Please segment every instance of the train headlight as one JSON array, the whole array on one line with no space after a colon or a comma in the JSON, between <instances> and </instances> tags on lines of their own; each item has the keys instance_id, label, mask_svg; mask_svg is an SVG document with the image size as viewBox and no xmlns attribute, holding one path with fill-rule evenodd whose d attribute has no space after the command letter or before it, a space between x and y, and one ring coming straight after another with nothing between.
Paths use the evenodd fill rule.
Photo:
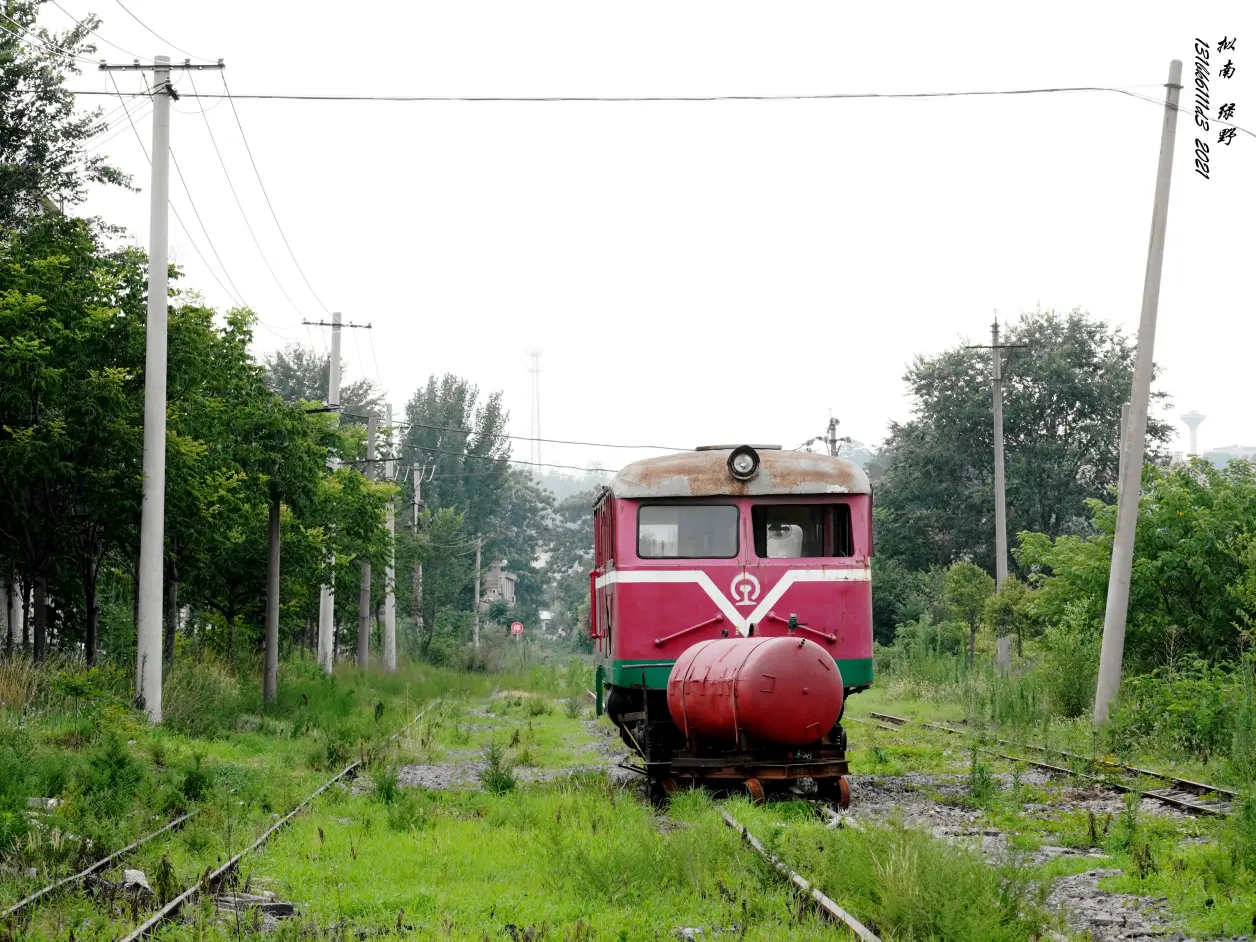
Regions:
<instances>
[{"instance_id":1,"label":"train headlight","mask_svg":"<svg viewBox=\"0 0 1256 942\"><path fill-rule=\"evenodd\" d=\"M759 468L760 460L758 454L752 447L744 445L733 450L728 459L728 468L733 477L740 481L748 481L755 476Z\"/></svg>"}]
</instances>

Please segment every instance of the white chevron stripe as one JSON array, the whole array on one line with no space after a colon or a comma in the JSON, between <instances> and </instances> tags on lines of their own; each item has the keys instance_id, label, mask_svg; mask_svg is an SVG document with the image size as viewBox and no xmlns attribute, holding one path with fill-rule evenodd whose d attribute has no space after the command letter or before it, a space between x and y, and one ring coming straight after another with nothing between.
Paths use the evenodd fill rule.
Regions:
<instances>
[{"instance_id":1,"label":"white chevron stripe","mask_svg":"<svg viewBox=\"0 0 1256 942\"><path fill-rule=\"evenodd\" d=\"M748 617L743 615L724 594L720 592L708 574L701 570L614 570L598 577L595 584L599 588L612 584L667 584L692 583L701 587L740 634L747 635L750 624L756 624L767 615L790 587L799 582L870 581L870 567L846 569L831 568L788 570L773 587Z\"/></svg>"}]
</instances>

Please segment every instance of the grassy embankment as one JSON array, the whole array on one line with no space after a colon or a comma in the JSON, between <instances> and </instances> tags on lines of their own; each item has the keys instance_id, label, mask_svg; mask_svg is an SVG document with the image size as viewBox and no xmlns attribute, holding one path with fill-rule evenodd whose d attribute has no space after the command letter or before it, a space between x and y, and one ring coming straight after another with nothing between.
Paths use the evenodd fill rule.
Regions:
<instances>
[{"instance_id":1,"label":"grassy embankment","mask_svg":"<svg viewBox=\"0 0 1256 942\"><path fill-rule=\"evenodd\" d=\"M355 786L332 790L241 868L241 883L297 904L298 916L279 923L280 935L344 938L357 934L427 938L665 939L681 928L723 929L741 938L832 938L834 932L724 826L713 803L700 795L685 795L661 819L635 793L610 786L604 771L608 728L591 722L587 702L564 697L587 687L583 674L538 668L525 677L458 675L412 664L393 677L345 671L329 682L308 665L286 665L283 698L273 711L258 711L249 676L239 688L229 676L199 664L167 688L168 728L152 730L122 704L109 676L43 671L19 710L5 710L1 738L11 773L4 790L11 836L0 886L7 902L192 806L200 810L194 824L145 848L124 864L144 870L160 896L182 887L246 842L353 756L366 754L369 768ZM797 861L889 939L920 938L916 927L925 919L938 939L1031 939L1045 916L1018 890L1025 914L984 936L946 916L953 902L935 888L961 884L990 911L1002 884L976 856L914 832L874 827L863 833L814 832L825 853ZM105 904L67 892L9 930L15 939L117 939L154 905ZM844 873L843 860L879 860L885 854L927 855L928 869L906 868L916 922L902 922L893 894L868 895L853 885L826 882L825 872ZM228 919L202 906L161 932L163 939L238 939L255 933L255 913ZM398 787L398 769L405 765L439 767L470 762L484 790L428 791ZM800 840L817 826L790 805L753 812L793 828ZM438 694L442 704L394 744L386 738ZM60 798L57 807L28 818L27 796ZM924 763L924 754L902 755L903 762ZM519 692L489 699L493 687ZM116 882L122 866L104 875Z\"/></svg>"},{"instance_id":2,"label":"grassy embankment","mask_svg":"<svg viewBox=\"0 0 1256 942\"><path fill-rule=\"evenodd\" d=\"M1025 663L1007 677L986 666L968 670L957 658L901 658L879 676L877 687L852 699L848 715L859 770L894 775L912 771L951 771L968 777L967 803L983 812L982 825L1007 833L1012 847L1029 852L1047 844L1107 854L1100 864L1122 871L1099 884L1105 890L1164 899L1188 932L1201 936L1250 933L1256 908L1256 807L1250 797L1240 801L1232 818L1223 820L1151 813L1132 800L1096 817L1077 805L1062 783L1039 787L1018 784L1022 771L1012 763L969 750L971 745L1001 738L1018 744L1034 743L1093 757L1104 757L1230 787L1250 795L1253 747L1252 690L1242 676L1193 667L1127 683L1109 726L1096 731L1087 714L1064 716L1055 687L1072 682ZM965 726L970 735L963 739L917 726L899 731L880 730L872 723L858 722L872 711ZM1051 861L1046 872L1059 873L1091 868L1096 861L1062 858ZM1011 786L990 778L993 771L1012 774ZM1146 781L1146 790L1163 786L1159 781Z\"/></svg>"}]
</instances>

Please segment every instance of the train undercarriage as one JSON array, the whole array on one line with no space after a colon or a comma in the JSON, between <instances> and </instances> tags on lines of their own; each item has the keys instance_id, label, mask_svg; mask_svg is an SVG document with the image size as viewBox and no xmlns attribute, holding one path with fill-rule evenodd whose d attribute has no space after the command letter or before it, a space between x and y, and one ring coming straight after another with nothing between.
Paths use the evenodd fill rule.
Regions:
<instances>
[{"instance_id":1,"label":"train undercarriage","mask_svg":"<svg viewBox=\"0 0 1256 942\"><path fill-rule=\"evenodd\" d=\"M747 794L758 804L772 796L798 791L843 809L850 801L846 755L847 737L839 716L833 727L814 745L799 747L754 743L744 737L734 746L706 743L695 736L688 740L669 712L665 690L612 686L604 707L626 744L641 758L653 801L662 802L679 789L702 787L718 792Z\"/></svg>"}]
</instances>

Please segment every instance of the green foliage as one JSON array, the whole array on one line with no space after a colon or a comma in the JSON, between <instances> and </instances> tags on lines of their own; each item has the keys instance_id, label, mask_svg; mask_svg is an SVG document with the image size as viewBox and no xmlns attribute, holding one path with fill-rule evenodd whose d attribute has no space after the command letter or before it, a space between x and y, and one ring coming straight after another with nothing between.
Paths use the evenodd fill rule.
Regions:
<instances>
[{"instance_id":1,"label":"green foliage","mask_svg":"<svg viewBox=\"0 0 1256 942\"><path fill-rule=\"evenodd\" d=\"M961 561L954 564L946 571L944 598L952 616L969 627L969 657L971 662L975 653L976 636L980 618L994 590L994 580L985 572L971 562Z\"/></svg>"},{"instance_id":2,"label":"green foliage","mask_svg":"<svg viewBox=\"0 0 1256 942\"><path fill-rule=\"evenodd\" d=\"M1102 625L1087 616L1087 606L1079 601L1068 606L1058 622L1048 626L1043 636L1045 668L1041 674L1046 684L1051 707L1057 714L1066 718L1081 717L1091 709L1095 692Z\"/></svg>"},{"instance_id":3,"label":"green foliage","mask_svg":"<svg viewBox=\"0 0 1256 942\"><path fill-rule=\"evenodd\" d=\"M10 0L5 6L5 26L0 32L0 59L4 64L4 81L0 86L0 229L9 230L28 224L35 218L85 201L90 183L105 183L127 186L131 178L110 164L107 155L87 153L87 143L110 127L102 118L105 109L75 110L75 99L65 82L66 76L82 73L76 57L90 58L97 51L91 37L102 21L92 13L61 33L36 25L42 3L38 0Z\"/></svg>"},{"instance_id":4,"label":"green foliage","mask_svg":"<svg viewBox=\"0 0 1256 942\"><path fill-rule=\"evenodd\" d=\"M491 741L485 746L484 755L487 766L480 774L480 779L487 791L495 795L501 795L513 790L516 786L516 781L509 763L506 759L503 747L497 741Z\"/></svg>"},{"instance_id":5,"label":"green foliage","mask_svg":"<svg viewBox=\"0 0 1256 942\"><path fill-rule=\"evenodd\" d=\"M1256 599L1245 587L1256 586L1256 550L1256 468L1239 460L1220 470L1197 458L1188 466L1145 468L1136 537L1125 654L1126 665L1140 673L1191 655L1215 661L1238 657L1243 645L1242 630L1250 618ZM1023 534L1017 556L1039 588L1033 594L1031 612L1041 624L1060 620L1069 605L1084 605L1088 618L1102 620L1116 507L1093 500L1089 503L1096 536L1064 536L1053 541L1043 534Z\"/></svg>"},{"instance_id":6,"label":"green foliage","mask_svg":"<svg viewBox=\"0 0 1256 942\"><path fill-rule=\"evenodd\" d=\"M1204 760L1229 748L1233 739L1232 718L1242 692L1231 672L1200 659L1157 669L1150 674L1127 677L1123 682L1117 706L1111 715L1109 734L1113 742L1126 749L1142 747L1173 755L1197 757Z\"/></svg>"},{"instance_id":7,"label":"green foliage","mask_svg":"<svg viewBox=\"0 0 1256 942\"><path fill-rule=\"evenodd\" d=\"M1085 500L1103 497L1115 482L1120 408L1129 393L1134 347L1120 332L1076 309L1068 314L1030 312L1007 325L1007 342L1028 344L1008 357L1003 388L1008 532L1033 531L1055 538L1088 530ZM888 442L878 458L885 466L875 512L878 551L921 571L968 557L991 572L994 568L993 463L989 352L960 345L932 356L917 356L904 378L915 400L913 419L891 425ZM1172 434L1169 425L1152 416L1147 425L1152 455Z\"/></svg>"}]
</instances>

